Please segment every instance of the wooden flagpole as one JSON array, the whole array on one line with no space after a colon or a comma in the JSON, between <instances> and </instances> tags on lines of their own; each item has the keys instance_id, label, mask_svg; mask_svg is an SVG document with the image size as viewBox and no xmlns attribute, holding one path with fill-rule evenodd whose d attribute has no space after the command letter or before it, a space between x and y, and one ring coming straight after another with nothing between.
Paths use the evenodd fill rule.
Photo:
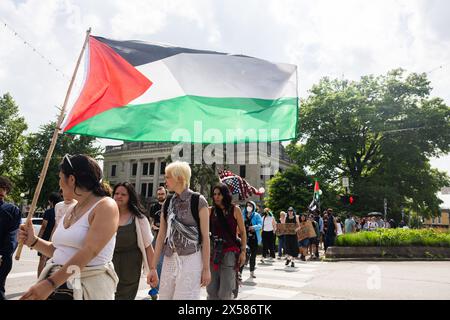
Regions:
<instances>
[{"instance_id":1,"label":"wooden flagpole","mask_svg":"<svg viewBox=\"0 0 450 320\"><path fill-rule=\"evenodd\" d=\"M26 223L29 223L33 217L37 204L38 199L42 188L49 165L57 140L61 125L64 119L65 112L68 101L76 76L82 57L89 39L91 28L86 31L86 37L82 49L78 58L76 66L71 80L67 91L63 106L59 115L56 127L54 131L50 146L47 153L44 163L35 192L33 198L30 210L27 217ZM19 260L23 246L23 242L19 242L15 257L16 260Z\"/></svg>"}]
</instances>

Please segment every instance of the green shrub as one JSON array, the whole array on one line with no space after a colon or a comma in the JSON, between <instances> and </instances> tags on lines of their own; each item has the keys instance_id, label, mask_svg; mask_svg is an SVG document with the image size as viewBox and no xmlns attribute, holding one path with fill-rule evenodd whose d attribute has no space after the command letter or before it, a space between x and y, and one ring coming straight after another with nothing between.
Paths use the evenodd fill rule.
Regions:
<instances>
[{"instance_id":1,"label":"green shrub","mask_svg":"<svg viewBox=\"0 0 450 320\"><path fill-rule=\"evenodd\" d=\"M445 247L450 247L450 231L447 232L434 229L378 229L374 231L366 231L357 233L345 234L338 237L336 241L336 246L362 247L369 246L422 246Z\"/></svg>"}]
</instances>

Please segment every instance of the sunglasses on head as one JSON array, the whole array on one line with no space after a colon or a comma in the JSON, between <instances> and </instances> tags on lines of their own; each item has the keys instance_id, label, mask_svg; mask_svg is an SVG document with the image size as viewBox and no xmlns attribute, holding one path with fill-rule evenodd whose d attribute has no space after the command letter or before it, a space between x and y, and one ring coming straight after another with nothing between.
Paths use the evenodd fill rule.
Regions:
<instances>
[{"instance_id":1,"label":"sunglasses on head","mask_svg":"<svg viewBox=\"0 0 450 320\"><path fill-rule=\"evenodd\" d=\"M72 169L73 171L74 169L74 168L72 164L70 159L70 155L69 154L65 154L65 156L63 158L65 161L66 159Z\"/></svg>"}]
</instances>

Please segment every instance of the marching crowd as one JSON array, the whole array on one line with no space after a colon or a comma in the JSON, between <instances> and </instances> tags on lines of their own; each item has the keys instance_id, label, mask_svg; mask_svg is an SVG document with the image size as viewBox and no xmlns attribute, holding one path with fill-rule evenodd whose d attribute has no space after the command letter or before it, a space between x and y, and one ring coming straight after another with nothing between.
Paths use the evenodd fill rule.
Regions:
<instances>
[{"instance_id":1,"label":"marching crowd","mask_svg":"<svg viewBox=\"0 0 450 320\"><path fill-rule=\"evenodd\" d=\"M39 253L38 282L27 290L20 299L131 300L136 298L142 271L144 270L152 299L200 300L201 287L206 287L208 300L228 300L237 296L245 264L249 264L250 277L255 278L256 260L258 248L262 242L262 261L286 258L285 266L295 267L295 260L319 259L319 248L328 249L340 234L388 226L383 222L374 219L362 220L349 216L342 225L339 217L334 217L333 209L297 214L292 206L285 212L280 212L278 220L268 207L263 210L252 201L248 201L242 209L233 203L230 191L226 185L220 183L212 189L213 205L209 206L204 196L189 189L191 170L186 162L174 162L165 167L165 178L168 191L163 187L157 189L157 202L147 209L142 206L133 185L128 182L119 183L112 189L102 181L101 169L95 160L85 155L65 156L60 163L59 180L62 198L58 193L49 196L49 208L45 213L41 230L37 236L30 221L20 226L21 214L17 207L3 200L12 187L8 179L0 176L0 299L5 299L5 281L12 267L12 257L19 240Z\"/></svg>"}]
</instances>

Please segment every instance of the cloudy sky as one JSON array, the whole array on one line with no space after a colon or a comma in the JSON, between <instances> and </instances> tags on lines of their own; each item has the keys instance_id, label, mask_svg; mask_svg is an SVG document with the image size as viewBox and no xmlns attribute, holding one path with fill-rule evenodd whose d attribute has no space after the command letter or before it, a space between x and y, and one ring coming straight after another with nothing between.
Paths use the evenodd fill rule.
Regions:
<instances>
[{"instance_id":1,"label":"cloudy sky","mask_svg":"<svg viewBox=\"0 0 450 320\"><path fill-rule=\"evenodd\" d=\"M32 132L57 116L56 106L62 105L71 75L84 38L86 29L92 27L92 34L117 39L135 39L159 42L200 49L205 49L254 56L272 61L296 64L299 69L299 95L305 99L311 86L324 76L355 79L367 74L383 74L391 69L401 67L413 72L428 72L434 88L433 95L441 97L450 105L450 13L450 0L318 0L312 1L296 0L135 0L0 0L0 94L10 92L18 104ZM431 161L433 165L450 173L450 156ZM15 35L11 28L21 37Z\"/></svg>"}]
</instances>

